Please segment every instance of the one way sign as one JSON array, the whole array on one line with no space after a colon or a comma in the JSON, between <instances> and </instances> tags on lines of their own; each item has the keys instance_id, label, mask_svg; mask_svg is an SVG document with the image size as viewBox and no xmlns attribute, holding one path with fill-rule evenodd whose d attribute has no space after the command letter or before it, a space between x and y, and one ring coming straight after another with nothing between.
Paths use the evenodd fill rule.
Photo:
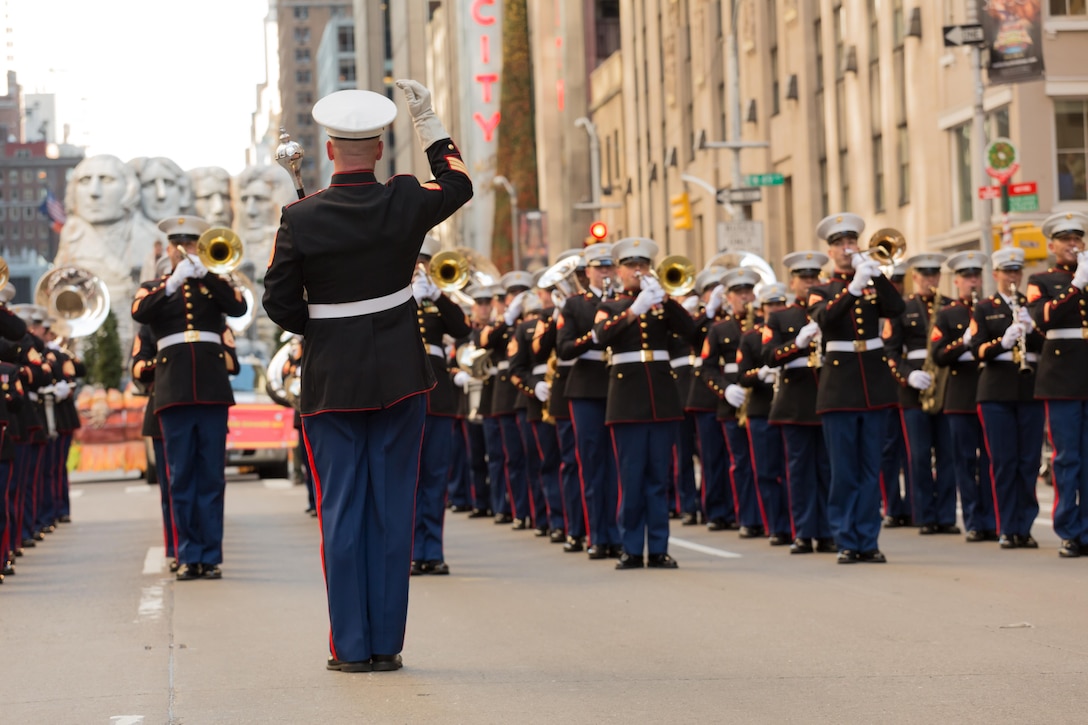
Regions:
<instances>
[{"instance_id":1,"label":"one way sign","mask_svg":"<svg viewBox=\"0 0 1088 725\"><path fill-rule=\"evenodd\" d=\"M980 45L984 43L984 38L983 29L981 24L965 24L961 25L943 26L944 47L956 47L966 45Z\"/></svg>"}]
</instances>

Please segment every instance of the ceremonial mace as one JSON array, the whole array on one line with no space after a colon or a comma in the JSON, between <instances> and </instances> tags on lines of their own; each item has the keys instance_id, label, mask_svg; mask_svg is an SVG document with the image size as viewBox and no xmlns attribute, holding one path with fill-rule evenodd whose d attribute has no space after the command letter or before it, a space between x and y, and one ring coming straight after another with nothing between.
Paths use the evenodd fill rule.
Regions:
<instances>
[{"instance_id":1,"label":"ceremonial mace","mask_svg":"<svg viewBox=\"0 0 1088 725\"><path fill-rule=\"evenodd\" d=\"M305 195L301 173L301 167L304 154L304 150L298 142L291 140L289 133L281 126L279 141L275 156L277 162L284 168L291 173L294 179L296 191L299 199L302 199Z\"/></svg>"}]
</instances>

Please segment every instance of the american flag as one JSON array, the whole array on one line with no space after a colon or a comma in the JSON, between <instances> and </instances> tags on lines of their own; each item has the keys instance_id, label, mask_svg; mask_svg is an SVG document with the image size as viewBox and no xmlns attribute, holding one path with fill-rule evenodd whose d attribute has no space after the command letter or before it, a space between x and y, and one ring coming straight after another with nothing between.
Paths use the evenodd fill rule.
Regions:
<instances>
[{"instance_id":1,"label":"american flag","mask_svg":"<svg viewBox=\"0 0 1088 725\"><path fill-rule=\"evenodd\" d=\"M55 196L51 190L47 190L46 195L39 207L39 211L51 220L53 230L59 233L61 229L66 221L66 215L62 203Z\"/></svg>"}]
</instances>

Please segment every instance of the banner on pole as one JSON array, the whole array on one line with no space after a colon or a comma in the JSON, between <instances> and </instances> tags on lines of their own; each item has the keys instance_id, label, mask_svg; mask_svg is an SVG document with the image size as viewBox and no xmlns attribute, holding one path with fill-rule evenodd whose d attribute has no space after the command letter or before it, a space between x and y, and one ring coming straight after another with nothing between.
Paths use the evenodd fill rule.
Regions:
<instances>
[{"instance_id":1,"label":"banner on pole","mask_svg":"<svg viewBox=\"0 0 1088 725\"><path fill-rule=\"evenodd\" d=\"M1026 82L1041 79L1044 71L1043 57L1041 0L978 0L983 3L982 23L985 35L985 44L989 49L988 78L993 84Z\"/></svg>"}]
</instances>

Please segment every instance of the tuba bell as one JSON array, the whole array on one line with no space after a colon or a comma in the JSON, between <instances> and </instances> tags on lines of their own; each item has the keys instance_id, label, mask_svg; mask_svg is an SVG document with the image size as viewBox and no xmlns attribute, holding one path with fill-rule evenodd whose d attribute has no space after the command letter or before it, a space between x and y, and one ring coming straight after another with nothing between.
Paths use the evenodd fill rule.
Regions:
<instances>
[{"instance_id":1,"label":"tuba bell","mask_svg":"<svg viewBox=\"0 0 1088 725\"><path fill-rule=\"evenodd\" d=\"M302 344L298 336L291 336L285 344L281 346L273 356L266 370L266 391L273 400L281 405L297 409L299 405L300 383L298 359L301 351L297 348ZM288 365L293 359L297 363L293 365ZM289 372L284 374L289 367Z\"/></svg>"},{"instance_id":2,"label":"tuba bell","mask_svg":"<svg viewBox=\"0 0 1088 725\"><path fill-rule=\"evenodd\" d=\"M673 297L684 296L688 295L695 288L695 268L690 259L682 255L670 255L659 264L655 271L661 285L666 294Z\"/></svg>"},{"instance_id":3,"label":"tuba bell","mask_svg":"<svg viewBox=\"0 0 1088 725\"><path fill-rule=\"evenodd\" d=\"M553 289L553 300L558 297L557 306L573 295L582 293L584 290L577 276L577 270L579 261L578 257L568 257L557 262L543 271L537 282L538 288L546 290Z\"/></svg>"},{"instance_id":4,"label":"tuba bell","mask_svg":"<svg viewBox=\"0 0 1088 725\"><path fill-rule=\"evenodd\" d=\"M224 227L213 227L201 234L197 242L197 254L202 264L213 274L227 274L236 269L242 262L244 248L241 238L231 229Z\"/></svg>"},{"instance_id":5,"label":"tuba bell","mask_svg":"<svg viewBox=\"0 0 1088 725\"><path fill-rule=\"evenodd\" d=\"M93 333L103 324L110 310L110 296L108 288L103 281L86 269L75 266L64 266L51 269L39 279L34 293L35 304L45 308L49 316L63 322L68 328L68 337L81 337Z\"/></svg>"},{"instance_id":6,"label":"tuba bell","mask_svg":"<svg viewBox=\"0 0 1088 725\"><path fill-rule=\"evenodd\" d=\"M243 299L247 306L246 312L237 317L226 317L226 323L231 330L239 335L245 332L254 321L256 306L256 288L252 280L246 275L239 271L234 271L229 274L229 278L233 285L241 290Z\"/></svg>"}]
</instances>

